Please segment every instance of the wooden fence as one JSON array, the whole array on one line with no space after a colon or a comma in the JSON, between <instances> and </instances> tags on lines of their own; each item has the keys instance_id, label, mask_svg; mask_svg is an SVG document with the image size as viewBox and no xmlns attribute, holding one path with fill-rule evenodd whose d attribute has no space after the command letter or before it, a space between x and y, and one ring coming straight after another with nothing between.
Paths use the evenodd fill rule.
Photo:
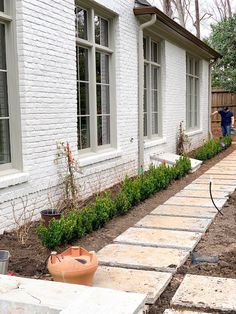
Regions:
<instances>
[{"instance_id":1,"label":"wooden fence","mask_svg":"<svg viewBox=\"0 0 236 314\"><path fill-rule=\"evenodd\" d=\"M222 89L212 89L212 112L216 111L220 109L225 106L228 106L230 110L234 113L235 119L236 117L236 94L227 92ZM213 136L217 137L221 135L221 129L220 124L221 118L220 120L220 115L215 115L212 119L212 124L211 124Z\"/></svg>"}]
</instances>

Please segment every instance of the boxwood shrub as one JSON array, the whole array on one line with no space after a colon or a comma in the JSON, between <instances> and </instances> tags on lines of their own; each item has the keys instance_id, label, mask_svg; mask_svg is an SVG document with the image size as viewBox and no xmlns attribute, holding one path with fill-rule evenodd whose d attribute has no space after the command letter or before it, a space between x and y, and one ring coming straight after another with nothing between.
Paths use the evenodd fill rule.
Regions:
<instances>
[{"instance_id":1,"label":"boxwood shrub","mask_svg":"<svg viewBox=\"0 0 236 314\"><path fill-rule=\"evenodd\" d=\"M78 239L89 233L102 227L113 217L117 215L124 215L133 206L148 198L148 197L156 192L166 188L174 180L179 179L189 172L191 165L189 158L183 155L172 167L164 165L161 165L157 167L151 166L148 171L137 177L133 178L126 177L122 184L121 189L114 198L107 192L102 195L97 197L94 203L85 208L79 209L75 209L66 216L64 216L59 220L51 220L47 228L42 224L39 225L37 231L43 245L50 249L52 249L59 245L68 243L75 239Z\"/></svg>"},{"instance_id":2,"label":"boxwood shrub","mask_svg":"<svg viewBox=\"0 0 236 314\"><path fill-rule=\"evenodd\" d=\"M194 158L204 161L213 157L231 145L232 140L230 136L226 136L228 137L224 137L221 139L212 139L206 142L201 148L196 151Z\"/></svg>"}]
</instances>

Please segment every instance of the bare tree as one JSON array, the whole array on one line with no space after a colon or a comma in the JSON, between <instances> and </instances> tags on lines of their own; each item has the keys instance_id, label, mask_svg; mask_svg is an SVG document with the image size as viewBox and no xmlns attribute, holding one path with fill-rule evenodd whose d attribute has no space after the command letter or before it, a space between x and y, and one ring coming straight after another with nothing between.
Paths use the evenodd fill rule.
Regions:
<instances>
[{"instance_id":1,"label":"bare tree","mask_svg":"<svg viewBox=\"0 0 236 314\"><path fill-rule=\"evenodd\" d=\"M168 16L171 18L173 17L173 11L171 5L171 0L163 0L162 2L163 12Z\"/></svg>"},{"instance_id":2,"label":"bare tree","mask_svg":"<svg viewBox=\"0 0 236 314\"><path fill-rule=\"evenodd\" d=\"M208 7L207 11L210 12L212 12L212 18L216 21L218 22L232 16L232 0L214 0L213 4L209 6Z\"/></svg>"},{"instance_id":3,"label":"bare tree","mask_svg":"<svg viewBox=\"0 0 236 314\"><path fill-rule=\"evenodd\" d=\"M195 26L196 30L196 35L199 39L200 37L200 20L199 5L198 0L195 0L195 12L196 18L194 26Z\"/></svg>"}]
</instances>

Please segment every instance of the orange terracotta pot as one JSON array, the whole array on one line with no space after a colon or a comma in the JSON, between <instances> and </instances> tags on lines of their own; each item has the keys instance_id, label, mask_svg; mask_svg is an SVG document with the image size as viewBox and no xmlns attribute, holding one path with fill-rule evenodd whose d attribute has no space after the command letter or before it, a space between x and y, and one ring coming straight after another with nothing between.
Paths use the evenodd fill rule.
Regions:
<instances>
[{"instance_id":1,"label":"orange terracotta pot","mask_svg":"<svg viewBox=\"0 0 236 314\"><path fill-rule=\"evenodd\" d=\"M88 286L92 286L93 278L94 274L98 267L98 263L96 255L93 251L89 252L81 247L74 246L69 248L62 253L57 255L57 252L52 252L48 260L48 269L50 273L55 281L68 283L79 284Z\"/></svg>"}]
</instances>

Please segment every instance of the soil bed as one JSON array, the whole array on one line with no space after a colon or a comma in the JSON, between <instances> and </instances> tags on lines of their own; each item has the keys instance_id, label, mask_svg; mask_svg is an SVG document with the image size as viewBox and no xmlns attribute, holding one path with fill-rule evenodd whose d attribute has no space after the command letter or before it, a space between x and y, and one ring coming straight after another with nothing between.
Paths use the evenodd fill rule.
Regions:
<instances>
[{"instance_id":1,"label":"soil bed","mask_svg":"<svg viewBox=\"0 0 236 314\"><path fill-rule=\"evenodd\" d=\"M163 313L164 309L168 308L171 297L180 283L185 273L189 273L214 276L219 276L236 278L236 230L235 226L236 220L235 206L236 202L236 192L230 199L227 205L223 210L224 216L218 215L216 219L203 239L199 244L196 250L207 255L215 255L219 256L219 264L204 264L192 265L190 260L181 268L156 304L150 311L150 313ZM74 242L73 245L80 245L84 247L88 250L93 250L97 251L113 241L113 239L133 225L142 218L194 180L208 169L232 152L236 148L233 144L230 148L203 164L199 170L193 174L189 174L180 180L173 183L165 190L157 193L131 210L124 216L117 217L107 223L105 227L86 236L79 240ZM51 252L42 246L36 234L36 230L37 222L30 231L29 242L24 246L18 244L15 233L4 233L0 238L0 249L5 249L10 251L11 256L9 266L9 272L12 272L19 276L35 278L41 278L51 280L46 268L46 260ZM66 247L58 247L57 252L63 251Z\"/></svg>"}]
</instances>

